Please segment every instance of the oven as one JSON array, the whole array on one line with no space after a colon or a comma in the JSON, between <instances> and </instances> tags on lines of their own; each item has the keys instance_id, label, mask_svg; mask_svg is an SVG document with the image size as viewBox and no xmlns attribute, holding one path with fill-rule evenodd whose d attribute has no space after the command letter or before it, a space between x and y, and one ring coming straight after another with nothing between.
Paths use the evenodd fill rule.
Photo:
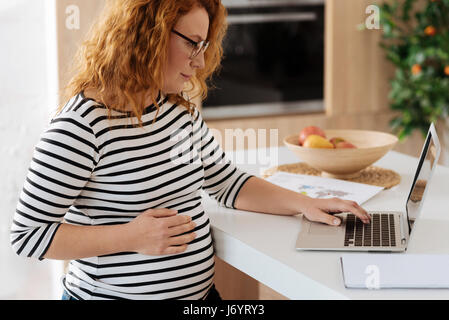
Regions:
<instances>
[{"instance_id":1,"label":"oven","mask_svg":"<svg viewBox=\"0 0 449 320\"><path fill-rule=\"evenodd\" d=\"M221 0L228 11L228 32L224 40L224 57L221 70L211 81L212 88L203 104L203 118L210 119L235 118L284 114L317 112L324 111L324 0Z\"/></svg>"}]
</instances>

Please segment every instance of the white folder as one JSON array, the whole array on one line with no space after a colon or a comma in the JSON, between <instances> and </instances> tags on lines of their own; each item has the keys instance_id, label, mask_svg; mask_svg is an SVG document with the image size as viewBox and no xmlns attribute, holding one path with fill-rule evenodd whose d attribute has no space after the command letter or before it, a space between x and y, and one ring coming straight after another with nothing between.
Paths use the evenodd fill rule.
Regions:
<instances>
[{"instance_id":1,"label":"white folder","mask_svg":"<svg viewBox=\"0 0 449 320\"><path fill-rule=\"evenodd\" d=\"M449 288L449 254L423 254L391 253L384 254L374 253L366 254L345 254L341 256L341 264L343 277L346 288L378 289L387 288Z\"/></svg>"}]
</instances>

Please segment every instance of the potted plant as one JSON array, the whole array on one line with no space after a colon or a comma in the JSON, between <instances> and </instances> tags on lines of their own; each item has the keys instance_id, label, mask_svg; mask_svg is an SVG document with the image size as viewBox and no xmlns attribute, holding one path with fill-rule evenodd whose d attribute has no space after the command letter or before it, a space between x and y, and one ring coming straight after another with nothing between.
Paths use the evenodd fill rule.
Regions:
<instances>
[{"instance_id":1,"label":"potted plant","mask_svg":"<svg viewBox=\"0 0 449 320\"><path fill-rule=\"evenodd\" d=\"M381 5L380 16L380 22L383 30L381 46L386 52L386 56L396 67L394 77L391 81L390 106L392 110L398 111L398 115L391 120L390 124L394 132L398 134L398 139L403 140L416 130L420 130L425 136L431 122L437 123L437 127L446 126L446 140L449 124L449 0L388 0Z\"/></svg>"}]
</instances>

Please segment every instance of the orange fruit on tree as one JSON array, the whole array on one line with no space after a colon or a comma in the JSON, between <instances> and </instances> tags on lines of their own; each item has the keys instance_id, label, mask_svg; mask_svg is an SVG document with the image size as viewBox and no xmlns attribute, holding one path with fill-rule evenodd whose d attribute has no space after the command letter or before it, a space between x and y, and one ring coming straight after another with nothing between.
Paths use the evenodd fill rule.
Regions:
<instances>
[{"instance_id":1,"label":"orange fruit on tree","mask_svg":"<svg viewBox=\"0 0 449 320\"><path fill-rule=\"evenodd\" d=\"M414 66L413 64L411 71L413 75L417 75L421 73L422 69L422 68L419 64L415 64Z\"/></svg>"},{"instance_id":2,"label":"orange fruit on tree","mask_svg":"<svg viewBox=\"0 0 449 320\"><path fill-rule=\"evenodd\" d=\"M434 36L436 34L436 30L435 27L431 26L427 26L429 27L426 27L424 31L426 35L430 36Z\"/></svg>"},{"instance_id":3,"label":"orange fruit on tree","mask_svg":"<svg viewBox=\"0 0 449 320\"><path fill-rule=\"evenodd\" d=\"M445 74L449 76L449 65L447 66L445 66L444 71Z\"/></svg>"}]
</instances>

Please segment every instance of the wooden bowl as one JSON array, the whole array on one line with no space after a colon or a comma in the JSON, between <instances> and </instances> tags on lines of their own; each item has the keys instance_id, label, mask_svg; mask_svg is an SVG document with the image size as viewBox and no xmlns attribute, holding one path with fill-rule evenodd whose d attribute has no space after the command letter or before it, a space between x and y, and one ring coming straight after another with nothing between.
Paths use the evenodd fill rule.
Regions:
<instances>
[{"instance_id":1,"label":"wooden bowl","mask_svg":"<svg viewBox=\"0 0 449 320\"><path fill-rule=\"evenodd\" d=\"M398 138L391 134L376 131L354 130L324 130L327 138L340 137L356 146L358 148L346 149L333 149L311 148L299 146L298 138L300 133L291 135L284 138L284 144L304 162L316 169L322 171L322 176L327 177L345 179L357 177L361 171L381 158L397 144Z\"/></svg>"}]
</instances>

